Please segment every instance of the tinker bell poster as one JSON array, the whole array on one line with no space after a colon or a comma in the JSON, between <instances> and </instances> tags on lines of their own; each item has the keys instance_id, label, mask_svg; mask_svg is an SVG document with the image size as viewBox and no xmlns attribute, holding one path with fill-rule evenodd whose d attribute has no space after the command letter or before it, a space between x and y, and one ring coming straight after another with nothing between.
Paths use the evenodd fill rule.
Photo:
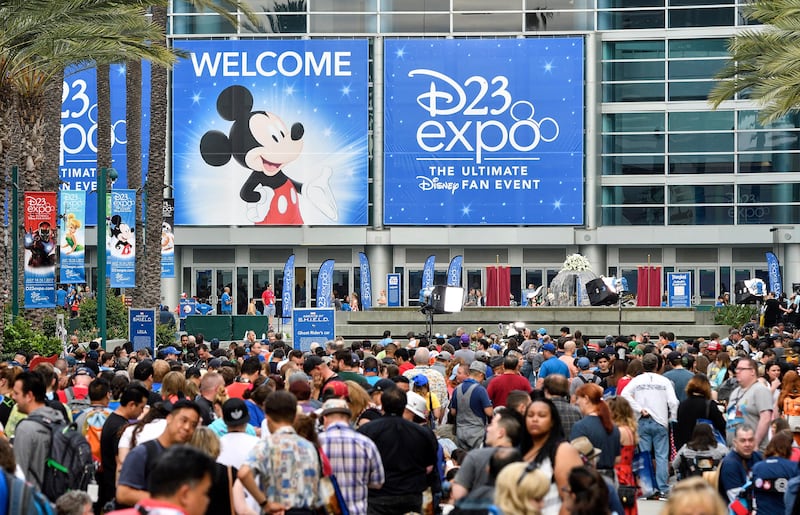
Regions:
<instances>
[{"instance_id":1,"label":"tinker bell poster","mask_svg":"<svg viewBox=\"0 0 800 515\"><path fill-rule=\"evenodd\" d=\"M85 284L85 237L86 191L77 191L61 190L60 195L60 205L59 209L60 221L60 282L70 284Z\"/></svg>"}]
</instances>

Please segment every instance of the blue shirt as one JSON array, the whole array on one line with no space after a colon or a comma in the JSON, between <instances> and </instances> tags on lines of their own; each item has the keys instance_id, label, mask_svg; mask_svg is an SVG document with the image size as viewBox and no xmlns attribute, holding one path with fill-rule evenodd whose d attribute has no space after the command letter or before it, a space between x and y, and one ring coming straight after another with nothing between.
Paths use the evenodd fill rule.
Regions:
<instances>
[{"instance_id":1,"label":"blue shirt","mask_svg":"<svg viewBox=\"0 0 800 515\"><path fill-rule=\"evenodd\" d=\"M67 292L63 289L60 289L56 290L56 305L59 307L64 307L66 304Z\"/></svg>"},{"instance_id":2,"label":"blue shirt","mask_svg":"<svg viewBox=\"0 0 800 515\"><path fill-rule=\"evenodd\" d=\"M224 314L232 314L232 303L228 304L231 300L231 295L226 292L221 295L221 306L220 311Z\"/></svg>"},{"instance_id":3,"label":"blue shirt","mask_svg":"<svg viewBox=\"0 0 800 515\"><path fill-rule=\"evenodd\" d=\"M492 406L491 401L485 388L472 378L466 378L453 392L450 403L450 408L457 410L458 406L457 400L459 395L463 395L468 390L473 383L478 385L472 392L470 399L470 408L476 416L480 417L485 423L487 418L484 409Z\"/></svg>"},{"instance_id":4,"label":"blue shirt","mask_svg":"<svg viewBox=\"0 0 800 515\"><path fill-rule=\"evenodd\" d=\"M544 378L552 374L559 374L564 376L569 379L570 377L570 372L568 367L565 363L554 356L544 361L540 367L539 372L539 378Z\"/></svg>"},{"instance_id":5,"label":"blue shirt","mask_svg":"<svg viewBox=\"0 0 800 515\"><path fill-rule=\"evenodd\" d=\"M752 467L755 502L758 513L770 513L781 514L785 512L784 502L785 484L790 479L798 475L800 471L797 464L785 458L772 456L756 464ZM775 480L783 478L787 481L779 481L777 485Z\"/></svg>"},{"instance_id":6,"label":"blue shirt","mask_svg":"<svg viewBox=\"0 0 800 515\"><path fill-rule=\"evenodd\" d=\"M762 455L758 452L754 452L752 456L746 460L734 451L730 451L723 459L720 465L719 482L719 492L728 503L732 502L738 495L740 490L749 478L750 472L756 463L762 461Z\"/></svg>"}]
</instances>

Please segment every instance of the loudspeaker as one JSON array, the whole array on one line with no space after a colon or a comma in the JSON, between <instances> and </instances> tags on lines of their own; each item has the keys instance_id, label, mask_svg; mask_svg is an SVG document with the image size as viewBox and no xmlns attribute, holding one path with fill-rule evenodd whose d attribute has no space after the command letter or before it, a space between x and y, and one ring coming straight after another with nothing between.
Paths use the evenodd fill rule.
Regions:
<instances>
[{"instance_id":1,"label":"loudspeaker","mask_svg":"<svg viewBox=\"0 0 800 515\"><path fill-rule=\"evenodd\" d=\"M455 313L462 312L464 289L460 287L455 287L438 285L433 288L429 302L432 308L434 313L440 314L445 313Z\"/></svg>"},{"instance_id":2,"label":"loudspeaker","mask_svg":"<svg viewBox=\"0 0 800 515\"><path fill-rule=\"evenodd\" d=\"M619 297L617 293L610 289L603 279L604 278L597 278L590 281L585 284L586 290L591 306L597 306L612 305L618 302Z\"/></svg>"}]
</instances>

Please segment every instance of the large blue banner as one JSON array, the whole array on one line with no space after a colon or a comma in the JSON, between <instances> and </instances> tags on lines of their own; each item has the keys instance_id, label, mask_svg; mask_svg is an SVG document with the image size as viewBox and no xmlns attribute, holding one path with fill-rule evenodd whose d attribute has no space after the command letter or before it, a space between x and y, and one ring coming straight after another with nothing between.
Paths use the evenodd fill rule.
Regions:
<instances>
[{"instance_id":1,"label":"large blue banner","mask_svg":"<svg viewBox=\"0 0 800 515\"><path fill-rule=\"evenodd\" d=\"M295 254L290 255L285 264L283 274L283 280L281 296L282 298L282 318L291 318L291 314L294 307L295 272Z\"/></svg>"},{"instance_id":2,"label":"large blue banner","mask_svg":"<svg viewBox=\"0 0 800 515\"><path fill-rule=\"evenodd\" d=\"M461 286L463 255L458 255L452 258L448 268L447 281L447 286Z\"/></svg>"},{"instance_id":3,"label":"large blue banner","mask_svg":"<svg viewBox=\"0 0 800 515\"><path fill-rule=\"evenodd\" d=\"M668 307L692 307L692 293L691 272L681 272L679 273L667 273Z\"/></svg>"},{"instance_id":4,"label":"large blue banner","mask_svg":"<svg viewBox=\"0 0 800 515\"><path fill-rule=\"evenodd\" d=\"M331 308L316 309L298 308L293 311L293 348L301 350L305 352L309 351L311 344L315 342L323 346L327 341L335 339L335 310Z\"/></svg>"},{"instance_id":5,"label":"large blue banner","mask_svg":"<svg viewBox=\"0 0 800 515\"><path fill-rule=\"evenodd\" d=\"M91 68L77 72L67 69L63 85L61 121L61 147L59 167L62 190L96 191L97 175L97 109L96 70ZM127 184L126 135L126 68L124 64L115 64L110 66L111 118L112 165L119 174L116 186L136 188L141 185ZM143 179L146 175L149 147L150 73L149 62L143 61L142 66L142 135ZM97 225L97 195L88 195L86 210L86 224Z\"/></svg>"},{"instance_id":6,"label":"large blue banner","mask_svg":"<svg viewBox=\"0 0 800 515\"><path fill-rule=\"evenodd\" d=\"M368 173L368 47L367 40L274 40L184 41L175 44L189 55L178 62L173 71L173 176L176 193L176 225L367 225Z\"/></svg>"},{"instance_id":7,"label":"large blue banner","mask_svg":"<svg viewBox=\"0 0 800 515\"><path fill-rule=\"evenodd\" d=\"M109 278L111 287L116 288L130 288L135 287L135 258L136 254L135 239L135 212L136 190L115 190L110 193L107 247L109 257L108 261L110 268Z\"/></svg>"},{"instance_id":8,"label":"large blue banner","mask_svg":"<svg viewBox=\"0 0 800 515\"><path fill-rule=\"evenodd\" d=\"M362 309L368 310L372 307L371 288L371 273L368 258L364 252L359 252L360 272L360 284Z\"/></svg>"},{"instance_id":9,"label":"large blue banner","mask_svg":"<svg viewBox=\"0 0 800 515\"><path fill-rule=\"evenodd\" d=\"M335 261L330 259L321 264L317 280L317 293L316 306L319 308L324 308L331 307L333 304L332 293L333 295L333 272Z\"/></svg>"},{"instance_id":10,"label":"large blue banner","mask_svg":"<svg viewBox=\"0 0 800 515\"><path fill-rule=\"evenodd\" d=\"M392 307L399 307L401 304L401 274L395 273L387 274L387 306Z\"/></svg>"},{"instance_id":11,"label":"large blue banner","mask_svg":"<svg viewBox=\"0 0 800 515\"><path fill-rule=\"evenodd\" d=\"M779 261L776 255L772 252L766 252L766 258L768 266L769 280L769 290L774 293L778 297L783 294L782 285L782 281Z\"/></svg>"},{"instance_id":12,"label":"large blue banner","mask_svg":"<svg viewBox=\"0 0 800 515\"><path fill-rule=\"evenodd\" d=\"M128 337L132 344L135 351L145 348L149 350L154 357L155 355L156 333L156 311L152 309L129 309L129 333Z\"/></svg>"},{"instance_id":13,"label":"large blue banner","mask_svg":"<svg viewBox=\"0 0 800 515\"><path fill-rule=\"evenodd\" d=\"M86 192L80 190L76 191L62 190L59 195L60 235L60 282L70 284L85 284L85 250Z\"/></svg>"},{"instance_id":14,"label":"large blue banner","mask_svg":"<svg viewBox=\"0 0 800 515\"><path fill-rule=\"evenodd\" d=\"M583 40L579 38L550 38L542 39L398 39L385 41L384 143L384 222L388 225L579 225L583 223Z\"/></svg>"}]
</instances>

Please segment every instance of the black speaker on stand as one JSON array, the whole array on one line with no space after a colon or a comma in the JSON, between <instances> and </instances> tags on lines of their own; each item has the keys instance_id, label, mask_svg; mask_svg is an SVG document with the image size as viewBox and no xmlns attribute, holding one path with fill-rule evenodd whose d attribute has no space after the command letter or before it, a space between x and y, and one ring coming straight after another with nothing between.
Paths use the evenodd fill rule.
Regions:
<instances>
[{"instance_id":1,"label":"black speaker on stand","mask_svg":"<svg viewBox=\"0 0 800 515\"><path fill-rule=\"evenodd\" d=\"M585 284L586 290L591 306L608 306L616 304L619 300L619 295L614 291L608 287L603 278L598 278L591 280Z\"/></svg>"},{"instance_id":2,"label":"black speaker on stand","mask_svg":"<svg viewBox=\"0 0 800 515\"><path fill-rule=\"evenodd\" d=\"M426 317L426 330L428 338L432 337L433 315L435 314L454 313L462 311L464 297L464 289L460 287L456 287L441 285L434 286L427 303L419 309Z\"/></svg>"}]
</instances>

